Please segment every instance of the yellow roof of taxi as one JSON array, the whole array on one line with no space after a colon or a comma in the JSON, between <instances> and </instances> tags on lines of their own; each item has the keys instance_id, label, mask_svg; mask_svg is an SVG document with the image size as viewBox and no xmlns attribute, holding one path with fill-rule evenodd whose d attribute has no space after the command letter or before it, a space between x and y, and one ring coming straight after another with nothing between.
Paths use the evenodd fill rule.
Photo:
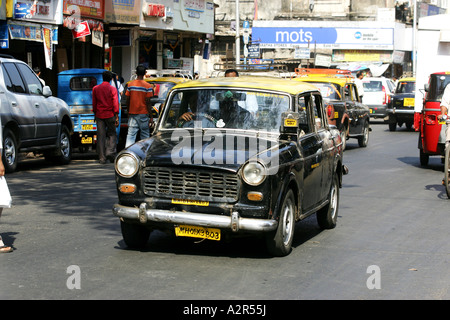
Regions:
<instances>
[{"instance_id":1,"label":"yellow roof of taxi","mask_svg":"<svg viewBox=\"0 0 450 320\"><path fill-rule=\"evenodd\" d=\"M188 81L190 81L191 80L186 78L180 77L147 77L149 78L144 78L144 81L151 82L172 82L178 84L178 83L182 83ZM126 83L133 81L131 80Z\"/></svg>"},{"instance_id":2,"label":"yellow roof of taxi","mask_svg":"<svg viewBox=\"0 0 450 320\"><path fill-rule=\"evenodd\" d=\"M330 83L334 83L338 84L342 86L350 82L354 82L353 78L345 77L333 77L325 76L313 75L315 76L297 77L292 79L297 81L312 82L319 82Z\"/></svg>"},{"instance_id":3,"label":"yellow roof of taxi","mask_svg":"<svg viewBox=\"0 0 450 320\"><path fill-rule=\"evenodd\" d=\"M399 82L415 82L416 80L416 78L412 77L407 77L403 78L401 78L400 77Z\"/></svg>"},{"instance_id":4,"label":"yellow roof of taxi","mask_svg":"<svg viewBox=\"0 0 450 320\"><path fill-rule=\"evenodd\" d=\"M213 87L234 87L246 89L259 89L290 93L291 94L296 94L307 91L317 91L316 87L307 83L280 78L259 76L241 76L239 77L223 77L194 80L176 85L174 88L190 88Z\"/></svg>"},{"instance_id":5,"label":"yellow roof of taxi","mask_svg":"<svg viewBox=\"0 0 450 320\"><path fill-rule=\"evenodd\" d=\"M188 81L190 81L190 79L181 77L153 77L149 78L145 78L144 80L148 82L167 82L182 83Z\"/></svg>"}]
</instances>

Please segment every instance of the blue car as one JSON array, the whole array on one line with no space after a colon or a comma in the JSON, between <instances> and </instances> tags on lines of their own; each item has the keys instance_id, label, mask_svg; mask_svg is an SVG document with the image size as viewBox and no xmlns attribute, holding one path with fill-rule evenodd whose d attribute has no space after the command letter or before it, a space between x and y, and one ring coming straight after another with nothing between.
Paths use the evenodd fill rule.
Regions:
<instances>
[{"instance_id":1,"label":"blue car","mask_svg":"<svg viewBox=\"0 0 450 320\"><path fill-rule=\"evenodd\" d=\"M97 138L96 134L97 130L97 126L93 112L92 101L92 87L103 82L102 74L106 69L92 68L82 68L63 71L58 74L58 84L57 95L69 105L71 117L74 123L73 146L78 147L81 151L85 151L91 148L95 149L96 142ZM117 138L120 134L120 125L117 129ZM119 118L122 116L119 112ZM120 94L119 101L120 103Z\"/></svg>"}]
</instances>

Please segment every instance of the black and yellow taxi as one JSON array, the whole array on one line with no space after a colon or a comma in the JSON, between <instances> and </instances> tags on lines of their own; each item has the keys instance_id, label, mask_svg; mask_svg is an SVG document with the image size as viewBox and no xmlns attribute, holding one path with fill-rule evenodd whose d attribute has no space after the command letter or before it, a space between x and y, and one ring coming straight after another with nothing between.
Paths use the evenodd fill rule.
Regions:
<instances>
[{"instance_id":1,"label":"black and yellow taxi","mask_svg":"<svg viewBox=\"0 0 450 320\"><path fill-rule=\"evenodd\" d=\"M321 94L317 88L307 83L278 78L242 76L213 78L189 81L177 85L170 90L153 135L121 151L115 160L115 176L119 202L113 206L113 212L120 220L122 235L126 245L133 248L147 246L151 230L168 231L179 237L192 237L219 241L232 235L264 234L269 252L276 256L285 256L291 252L296 222L316 213L319 227L332 229L336 226L339 204L339 191L346 168L343 164L342 140L337 129L329 125Z\"/></svg>"},{"instance_id":2,"label":"black and yellow taxi","mask_svg":"<svg viewBox=\"0 0 450 320\"><path fill-rule=\"evenodd\" d=\"M365 147L368 145L370 128L370 111L368 107L362 103L358 93L356 85L350 71L338 69L316 69L300 68L295 70L294 80L307 82L317 86L323 97L329 123L335 125L340 132L345 147L347 139L352 138L357 139L359 147Z\"/></svg>"},{"instance_id":3,"label":"black and yellow taxi","mask_svg":"<svg viewBox=\"0 0 450 320\"><path fill-rule=\"evenodd\" d=\"M387 109L388 115L388 123L390 131L395 131L398 125L400 128L404 123L407 129L411 130L414 124L414 115L416 80L414 77L404 77L399 80L396 87L392 100Z\"/></svg>"}]
</instances>

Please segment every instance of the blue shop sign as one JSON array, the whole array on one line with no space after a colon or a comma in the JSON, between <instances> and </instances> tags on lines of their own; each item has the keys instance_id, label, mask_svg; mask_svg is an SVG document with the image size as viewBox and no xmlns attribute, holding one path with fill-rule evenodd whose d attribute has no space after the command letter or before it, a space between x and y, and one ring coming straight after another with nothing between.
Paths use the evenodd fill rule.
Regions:
<instances>
[{"instance_id":1,"label":"blue shop sign","mask_svg":"<svg viewBox=\"0 0 450 320\"><path fill-rule=\"evenodd\" d=\"M261 48L268 48L281 47L292 48L298 46L316 45L320 48L365 49L375 48L376 49L393 49L394 32L394 28L337 28L327 27L323 28L317 27L254 27L252 29L252 41L260 43Z\"/></svg>"}]
</instances>

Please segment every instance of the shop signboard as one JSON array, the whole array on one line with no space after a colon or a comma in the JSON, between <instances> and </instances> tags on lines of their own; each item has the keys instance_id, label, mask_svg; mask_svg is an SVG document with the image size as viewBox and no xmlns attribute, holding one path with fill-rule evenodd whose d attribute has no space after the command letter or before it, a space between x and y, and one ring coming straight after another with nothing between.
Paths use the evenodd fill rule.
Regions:
<instances>
[{"instance_id":1,"label":"shop signboard","mask_svg":"<svg viewBox=\"0 0 450 320\"><path fill-rule=\"evenodd\" d=\"M26 0L21 0L16 2L13 8L13 15L14 19L31 21L36 22L54 24L62 24L62 15L61 6L58 5L58 1L48 1Z\"/></svg>"},{"instance_id":2,"label":"shop signboard","mask_svg":"<svg viewBox=\"0 0 450 320\"><path fill-rule=\"evenodd\" d=\"M86 21L84 21L80 23L73 29L72 30L73 36L75 39L78 38L87 36L91 34L88 22Z\"/></svg>"},{"instance_id":3,"label":"shop signboard","mask_svg":"<svg viewBox=\"0 0 450 320\"><path fill-rule=\"evenodd\" d=\"M24 40L41 42L43 41L42 32L42 26L43 25L29 22L15 21L8 21L8 26L10 37L11 39L20 40ZM57 26L51 26L51 31L52 29L51 35L53 44L58 44L58 30Z\"/></svg>"},{"instance_id":4,"label":"shop signboard","mask_svg":"<svg viewBox=\"0 0 450 320\"><path fill-rule=\"evenodd\" d=\"M91 18L101 20L103 20L105 16L104 0L88 0L90 1L82 0L63 0L63 13L66 15L74 15L78 17ZM105 2L111 2L110 0Z\"/></svg>"},{"instance_id":5,"label":"shop signboard","mask_svg":"<svg viewBox=\"0 0 450 320\"><path fill-rule=\"evenodd\" d=\"M132 0L126 1L112 0L114 1L108 0L110 1L105 1L105 22L112 23L128 24L135 25L139 25L140 21L141 11L141 0ZM155 2L161 2L160 0Z\"/></svg>"},{"instance_id":6,"label":"shop signboard","mask_svg":"<svg viewBox=\"0 0 450 320\"><path fill-rule=\"evenodd\" d=\"M294 26L291 24L288 26L270 26L266 24L259 25L255 20L252 30L252 37L253 41L259 41L261 48L293 48L297 46L307 47L313 45L317 48L342 49L376 49L393 50L394 46L394 28L387 27L383 28L369 27L312 27Z\"/></svg>"},{"instance_id":7,"label":"shop signboard","mask_svg":"<svg viewBox=\"0 0 450 320\"><path fill-rule=\"evenodd\" d=\"M9 47L8 28L6 21L0 21L0 49L8 49Z\"/></svg>"}]
</instances>

